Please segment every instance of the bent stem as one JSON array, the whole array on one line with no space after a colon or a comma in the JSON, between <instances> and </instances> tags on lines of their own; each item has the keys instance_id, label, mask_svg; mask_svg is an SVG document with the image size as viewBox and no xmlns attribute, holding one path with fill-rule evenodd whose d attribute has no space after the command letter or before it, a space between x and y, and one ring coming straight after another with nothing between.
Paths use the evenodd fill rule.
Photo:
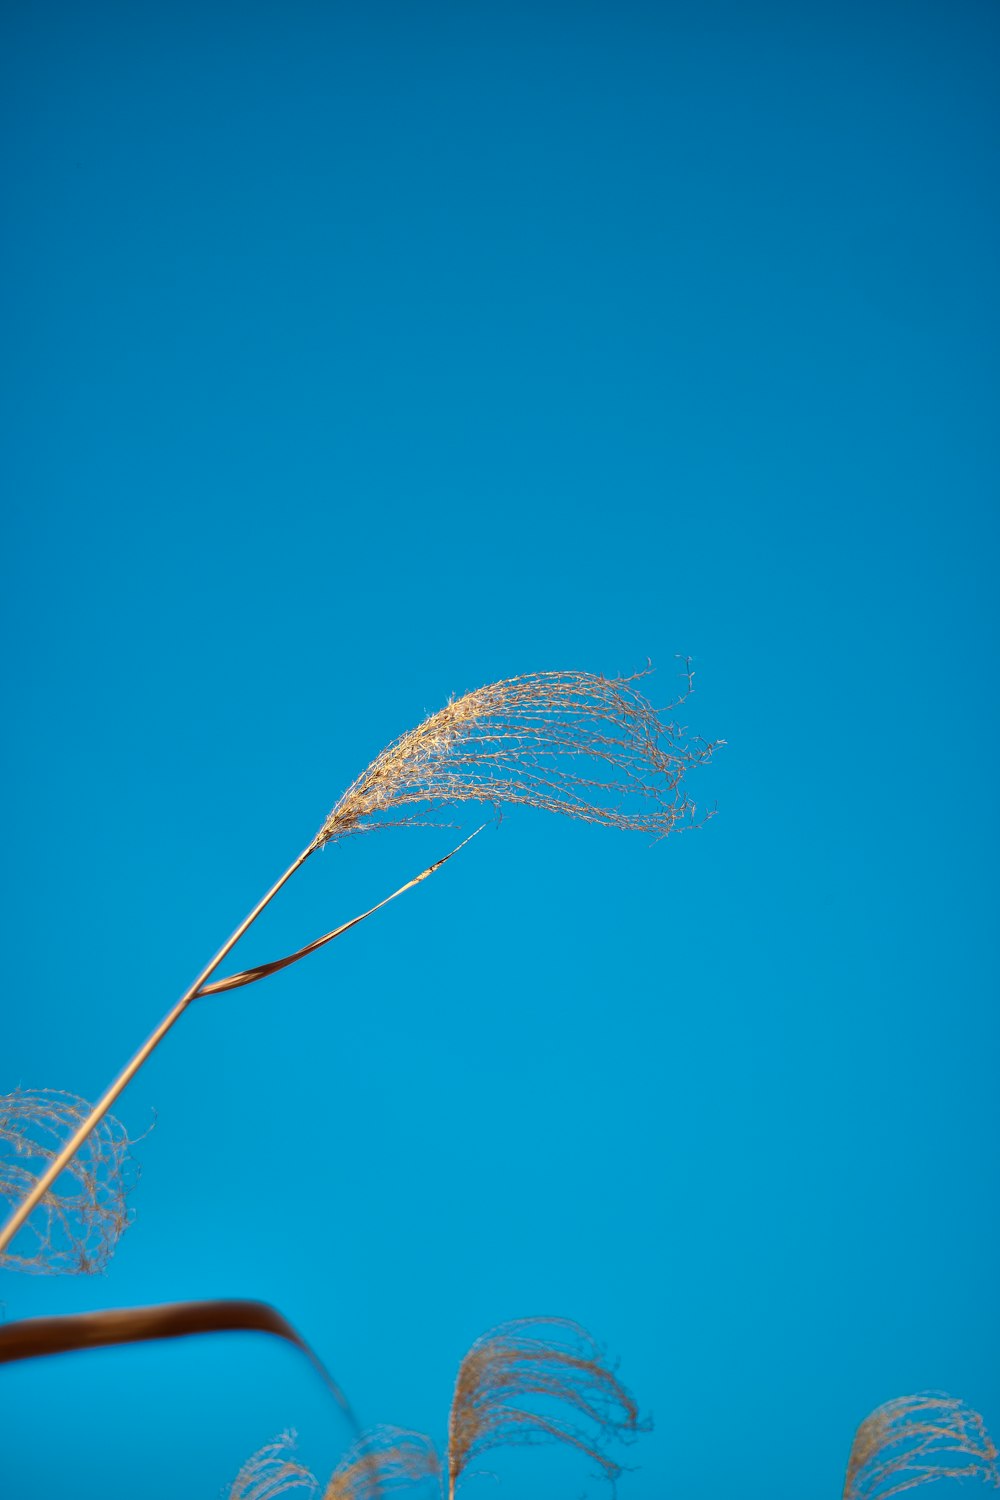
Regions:
<instances>
[{"instance_id":1,"label":"bent stem","mask_svg":"<svg viewBox=\"0 0 1000 1500\"><path fill-rule=\"evenodd\" d=\"M309 956L367 919L435 873L477 836L487 825L483 824L446 855L433 863L419 874L372 907L292 953L281 958L222 978L201 986L194 998L201 998L226 992L264 979Z\"/></svg>"},{"instance_id":2,"label":"bent stem","mask_svg":"<svg viewBox=\"0 0 1000 1500\"><path fill-rule=\"evenodd\" d=\"M318 834L298 856L241 923L128 1063L63 1148L54 1158L0 1231L0 1255L4 1251L19 1229L131 1080L199 992L201 988L278 892L323 841Z\"/></svg>"}]
</instances>

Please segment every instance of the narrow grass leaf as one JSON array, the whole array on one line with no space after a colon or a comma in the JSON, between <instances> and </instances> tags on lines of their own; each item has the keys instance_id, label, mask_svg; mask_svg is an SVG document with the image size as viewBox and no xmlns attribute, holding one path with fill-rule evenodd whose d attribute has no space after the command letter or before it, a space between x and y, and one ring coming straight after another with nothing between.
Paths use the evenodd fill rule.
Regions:
<instances>
[{"instance_id":1,"label":"narrow grass leaf","mask_svg":"<svg viewBox=\"0 0 1000 1500\"><path fill-rule=\"evenodd\" d=\"M0 1325L0 1363L141 1342L231 1331L263 1332L287 1341L302 1353L316 1370L356 1432L358 1426L347 1399L312 1349L278 1310L261 1301L238 1299L214 1299L27 1319Z\"/></svg>"},{"instance_id":2,"label":"narrow grass leaf","mask_svg":"<svg viewBox=\"0 0 1000 1500\"><path fill-rule=\"evenodd\" d=\"M221 993L264 979L308 956L342 935L435 873L474 838L486 825L481 825L455 848L373 907L287 956L223 978L205 985L198 992L198 998Z\"/></svg>"}]
</instances>

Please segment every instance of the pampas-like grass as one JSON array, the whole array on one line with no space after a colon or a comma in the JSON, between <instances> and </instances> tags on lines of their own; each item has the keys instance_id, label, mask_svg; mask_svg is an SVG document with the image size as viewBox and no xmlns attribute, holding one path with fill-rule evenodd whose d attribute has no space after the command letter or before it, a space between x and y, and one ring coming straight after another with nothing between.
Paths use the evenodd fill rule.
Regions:
<instances>
[{"instance_id":1,"label":"pampas-like grass","mask_svg":"<svg viewBox=\"0 0 1000 1500\"><path fill-rule=\"evenodd\" d=\"M447 1467L449 1498L472 1460L496 1447L562 1441L591 1458L604 1478L615 1481L622 1469L604 1450L610 1438L629 1438L642 1430L634 1400L609 1368L598 1345L579 1324L563 1319L527 1318L503 1324L477 1340L460 1365L450 1413ZM443 1468L429 1438L393 1427L378 1427L363 1436L342 1458L323 1493L323 1500L372 1500L402 1490L440 1500ZM227 1500L261 1500L272 1491L246 1491L246 1483L278 1473L287 1456L280 1439L260 1450L241 1469ZM288 1488L317 1486L311 1473L298 1467L288 1474ZM544 1411L531 1409L540 1401Z\"/></svg>"},{"instance_id":2,"label":"pampas-like grass","mask_svg":"<svg viewBox=\"0 0 1000 1500\"><path fill-rule=\"evenodd\" d=\"M918 1485L945 1478L977 1477L1000 1488L997 1448L989 1436L982 1417L960 1401L942 1393L926 1392L890 1400L877 1408L859 1426L849 1455L842 1500L885 1500Z\"/></svg>"},{"instance_id":3,"label":"pampas-like grass","mask_svg":"<svg viewBox=\"0 0 1000 1500\"><path fill-rule=\"evenodd\" d=\"M643 1429L634 1400L609 1367L599 1347L582 1326L563 1319L527 1318L500 1325L476 1341L460 1365L451 1407L446 1468L450 1500L473 1460L500 1446L561 1442L588 1456L603 1477L615 1482L622 1468L605 1450L610 1438L630 1439ZM842 1500L885 1500L915 1486L939 1479L975 1477L1000 1488L997 1450L979 1414L951 1396L932 1392L898 1398L878 1407L857 1429L847 1468ZM0 1364L114 1345L237 1330L263 1332L286 1340L307 1357L356 1432L358 1425L346 1397L308 1344L276 1309L259 1301L216 1299L23 1320L0 1326ZM393 1427L378 1427L361 1436L338 1462L321 1500L378 1500L387 1495L407 1492L416 1500L441 1500L442 1465L429 1438ZM320 1488L312 1472L292 1457L292 1434L285 1433L261 1448L244 1463L228 1492L227 1500L270 1500L296 1489L311 1497Z\"/></svg>"},{"instance_id":4,"label":"pampas-like grass","mask_svg":"<svg viewBox=\"0 0 1000 1500\"><path fill-rule=\"evenodd\" d=\"M245 1463L236 1477L228 1494L228 1500L273 1500L292 1491L300 1492L304 1496L313 1496L318 1488L315 1476L292 1457L294 1449L294 1433L285 1432L255 1452Z\"/></svg>"},{"instance_id":5,"label":"pampas-like grass","mask_svg":"<svg viewBox=\"0 0 1000 1500\"><path fill-rule=\"evenodd\" d=\"M433 1444L423 1435L382 1425L365 1434L341 1459L324 1490L322 1500L378 1500L395 1492L407 1491L418 1500L422 1492L426 1500L440 1500L440 1464ZM256 1452L242 1467L229 1492L226 1500L267 1500L295 1489L311 1497L318 1489L318 1482L312 1472L292 1459L292 1434L285 1433Z\"/></svg>"},{"instance_id":6,"label":"pampas-like grass","mask_svg":"<svg viewBox=\"0 0 1000 1500\"><path fill-rule=\"evenodd\" d=\"M383 1425L367 1433L348 1452L336 1467L323 1494L323 1500L372 1500L404 1490L416 1496L440 1497L440 1463L432 1441L420 1434Z\"/></svg>"},{"instance_id":7,"label":"pampas-like grass","mask_svg":"<svg viewBox=\"0 0 1000 1500\"><path fill-rule=\"evenodd\" d=\"M598 1345L581 1325L566 1320L530 1318L502 1324L476 1341L460 1366L449 1421L448 1500L471 1462L489 1450L503 1445L563 1442L585 1454L612 1483L622 1470L604 1449L608 1439L633 1437L640 1429L636 1403L606 1363ZM540 1400L554 1411L533 1411L531 1404Z\"/></svg>"},{"instance_id":8,"label":"pampas-like grass","mask_svg":"<svg viewBox=\"0 0 1000 1500\"><path fill-rule=\"evenodd\" d=\"M682 788L685 772L707 761L718 744L689 736L686 728L661 716L635 686L646 674L611 679L585 672L550 672L499 681L457 698L385 748L339 799L319 833L324 844L366 829L412 822L421 816L414 808L434 809L462 802L523 804L614 828L646 832L657 838L694 821L695 807ZM684 675L690 691L692 676L689 663ZM664 712L678 707L686 693Z\"/></svg>"},{"instance_id":9,"label":"pampas-like grass","mask_svg":"<svg viewBox=\"0 0 1000 1500\"><path fill-rule=\"evenodd\" d=\"M0 1266L25 1273L86 1274L103 1271L131 1218L125 1198L138 1173L129 1151L131 1142L123 1125L108 1113L90 1135L58 1183L43 1195L39 1208L25 1226L21 1250L0 1252ZM28 1091L18 1089L0 1099L0 1199L17 1204L34 1184L41 1164L52 1162L68 1134L91 1114L91 1105L73 1094L48 1090Z\"/></svg>"},{"instance_id":10,"label":"pampas-like grass","mask_svg":"<svg viewBox=\"0 0 1000 1500\"><path fill-rule=\"evenodd\" d=\"M456 699L387 747L347 789L313 838L236 929L126 1065L24 1195L0 1232L0 1256L144 1063L196 998L263 979L347 931L361 917L286 957L210 984L211 976L286 883L318 848L365 829L417 821L421 805L432 822L436 809L455 803L523 804L615 828L646 832L658 838L695 822L695 807L682 787L685 772L709 759L715 746L658 714L635 685L645 674L611 679L585 672L553 672L502 680ZM445 863L443 859L394 894L399 895ZM690 663L685 669L686 692L666 712L676 708L691 689Z\"/></svg>"}]
</instances>

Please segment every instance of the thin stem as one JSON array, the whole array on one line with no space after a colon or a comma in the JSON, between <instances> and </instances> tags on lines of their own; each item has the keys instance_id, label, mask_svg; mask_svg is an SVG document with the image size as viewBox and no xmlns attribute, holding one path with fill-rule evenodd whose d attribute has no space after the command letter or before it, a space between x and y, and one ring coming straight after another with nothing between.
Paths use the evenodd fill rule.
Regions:
<instances>
[{"instance_id":1,"label":"thin stem","mask_svg":"<svg viewBox=\"0 0 1000 1500\"><path fill-rule=\"evenodd\" d=\"M140 1068L198 993L201 988L273 898L322 841L317 835L257 904L203 970L117 1077L84 1121L43 1173L0 1231L0 1255L4 1251L22 1225Z\"/></svg>"}]
</instances>

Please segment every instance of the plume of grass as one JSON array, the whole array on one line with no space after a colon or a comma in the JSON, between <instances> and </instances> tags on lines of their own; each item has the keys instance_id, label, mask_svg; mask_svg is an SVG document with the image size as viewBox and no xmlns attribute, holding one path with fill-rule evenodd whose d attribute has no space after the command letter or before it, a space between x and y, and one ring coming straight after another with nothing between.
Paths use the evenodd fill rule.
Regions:
<instances>
[{"instance_id":1,"label":"plume of grass","mask_svg":"<svg viewBox=\"0 0 1000 1500\"><path fill-rule=\"evenodd\" d=\"M324 1490L322 1500L374 1500L401 1491L440 1498L440 1461L432 1443L425 1436L390 1426L378 1426L362 1436L342 1457ZM267 1500L298 1487L313 1495L319 1487L314 1475L290 1457L290 1434L284 1434L255 1453L240 1470L226 1500Z\"/></svg>"},{"instance_id":2,"label":"plume of grass","mask_svg":"<svg viewBox=\"0 0 1000 1500\"><path fill-rule=\"evenodd\" d=\"M434 1445L423 1435L389 1426L380 1426L367 1433L348 1452L336 1467L323 1494L323 1500L372 1500L404 1490L413 1493L431 1493L440 1500L440 1464Z\"/></svg>"},{"instance_id":3,"label":"plume of grass","mask_svg":"<svg viewBox=\"0 0 1000 1500\"><path fill-rule=\"evenodd\" d=\"M1000 1487L997 1449L987 1432L982 1417L960 1401L942 1393L926 1392L890 1400L877 1408L857 1428L846 1471L842 1500L885 1500L918 1485L945 1478L978 1477L995 1487Z\"/></svg>"},{"instance_id":4,"label":"plume of grass","mask_svg":"<svg viewBox=\"0 0 1000 1500\"><path fill-rule=\"evenodd\" d=\"M460 1365L450 1414L448 1453L448 1497L453 1500L457 1484L472 1462L489 1450L505 1445L563 1442L584 1453L613 1484L622 1469L604 1450L609 1438L631 1438L641 1430L636 1403L606 1363L598 1345L580 1324L558 1319L531 1318L505 1323L478 1339ZM543 1411L533 1410L531 1403L542 1401Z\"/></svg>"},{"instance_id":5,"label":"plume of grass","mask_svg":"<svg viewBox=\"0 0 1000 1500\"><path fill-rule=\"evenodd\" d=\"M85 1274L103 1271L131 1217L125 1198L138 1173L128 1151L132 1144L122 1123L109 1114L104 1117L56 1183L44 1195L25 1225L16 1250L0 1251L0 1266L28 1273ZM17 1090L0 1098L0 1199L17 1204L34 1185L40 1166L54 1160L66 1138L92 1111L88 1102L66 1092Z\"/></svg>"},{"instance_id":6,"label":"plume of grass","mask_svg":"<svg viewBox=\"0 0 1000 1500\"><path fill-rule=\"evenodd\" d=\"M262 979L313 951L356 924L348 923L288 957L209 984L219 966L282 888L317 849L365 829L421 821L420 808L432 819L439 808L460 803L523 804L615 828L647 832L657 838L694 823L696 810L683 787L685 772L709 759L715 745L689 735L685 727L655 711L636 685L646 674L617 679L581 672L548 672L499 681L454 700L387 747L349 787L309 843L249 913L122 1070L24 1196L0 1232L0 1255L141 1067L195 998ZM686 692L663 713L671 713L692 689L690 663L685 669ZM393 895L401 894L443 864L443 859Z\"/></svg>"},{"instance_id":7,"label":"plume of grass","mask_svg":"<svg viewBox=\"0 0 1000 1500\"><path fill-rule=\"evenodd\" d=\"M450 1412L447 1466L449 1500L473 1460L499 1446L562 1442L590 1457L603 1477L615 1482L622 1469L604 1450L609 1439L630 1439L643 1429L634 1400L609 1367L595 1340L577 1323L561 1319L535 1317L516 1320L493 1329L474 1344L460 1365ZM431 1440L417 1433L383 1425L363 1435L336 1466L321 1500L381 1500L382 1496L405 1490L441 1500L442 1466ZM268 1500L272 1492L241 1489L239 1484L280 1474L287 1457L281 1438L256 1453L242 1468L227 1500ZM316 1484L312 1475L295 1467L288 1471L288 1486Z\"/></svg>"},{"instance_id":8,"label":"plume of grass","mask_svg":"<svg viewBox=\"0 0 1000 1500\"><path fill-rule=\"evenodd\" d=\"M643 831L659 838L694 821L696 809L682 786L686 772L709 759L716 745L689 735L686 728L656 712L636 685L647 673L613 679L585 672L549 672L498 681L453 700L384 749L338 800L319 833L324 844L367 829L419 821L424 812L458 803L521 804L620 829ZM663 712L670 714L688 696L686 692ZM684 675L690 692L692 674L688 663Z\"/></svg>"},{"instance_id":9,"label":"plume of grass","mask_svg":"<svg viewBox=\"0 0 1000 1500\"><path fill-rule=\"evenodd\" d=\"M255 1452L240 1469L229 1491L228 1500L272 1500L291 1491L300 1491L309 1496L314 1495L318 1487L315 1476L293 1458L294 1434L286 1431Z\"/></svg>"}]
</instances>

